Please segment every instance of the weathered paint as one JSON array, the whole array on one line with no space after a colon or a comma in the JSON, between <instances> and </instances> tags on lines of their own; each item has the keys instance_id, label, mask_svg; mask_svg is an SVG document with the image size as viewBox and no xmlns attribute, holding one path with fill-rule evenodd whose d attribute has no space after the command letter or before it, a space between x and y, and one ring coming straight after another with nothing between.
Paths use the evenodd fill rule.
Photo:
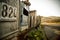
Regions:
<instances>
[{"instance_id":1,"label":"weathered paint","mask_svg":"<svg viewBox=\"0 0 60 40\"><path fill-rule=\"evenodd\" d=\"M19 0L0 0L0 4L1 6L0 6L0 39L5 40L6 39L7 40L8 39L9 40L9 38L17 36L17 32L19 27L18 27L18 21L19 21ZM6 11L7 11L7 13L8 15L6 15L6 17L3 17L1 15L2 14L2 11L3 11L4 14L5 15L4 11L3 11L3 7L2 7L3 5L6 5L8 7ZM9 11L11 11L9 8L12 7L13 10L13 12L11 16L13 16L11 18L9 17ZM16 9L15 13L16 13L16 17L15 18L13 14L14 13L14 9ZM4 8L5 9L5 8ZM1 10L2 10L2 11ZM14 33L14 34L13 34ZM10 36L9 35L10 35ZM3 39L2 39L3 38Z\"/></svg>"}]
</instances>

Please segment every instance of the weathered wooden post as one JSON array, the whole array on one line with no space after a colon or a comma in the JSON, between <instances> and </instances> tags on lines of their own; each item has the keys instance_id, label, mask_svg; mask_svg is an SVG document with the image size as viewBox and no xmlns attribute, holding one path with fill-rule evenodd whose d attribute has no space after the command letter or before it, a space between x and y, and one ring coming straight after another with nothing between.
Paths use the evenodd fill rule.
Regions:
<instances>
[{"instance_id":1,"label":"weathered wooden post","mask_svg":"<svg viewBox=\"0 0 60 40\"><path fill-rule=\"evenodd\" d=\"M36 10L34 10L30 11L30 15L29 13L30 17L30 27L34 27L36 24Z\"/></svg>"},{"instance_id":2,"label":"weathered wooden post","mask_svg":"<svg viewBox=\"0 0 60 40\"><path fill-rule=\"evenodd\" d=\"M17 40L17 36L16 38L18 31L18 27L19 15L19 0L0 0L0 39L5 40Z\"/></svg>"}]
</instances>

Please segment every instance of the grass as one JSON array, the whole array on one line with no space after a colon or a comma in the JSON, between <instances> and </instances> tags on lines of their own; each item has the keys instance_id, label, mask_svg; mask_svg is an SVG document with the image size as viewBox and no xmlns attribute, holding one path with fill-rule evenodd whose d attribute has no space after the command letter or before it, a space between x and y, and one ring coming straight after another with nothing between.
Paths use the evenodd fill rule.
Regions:
<instances>
[{"instance_id":1,"label":"grass","mask_svg":"<svg viewBox=\"0 0 60 40\"><path fill-rule=\"evenodd\" d=\"M43 32L41 28L39 27L36 29L31 30L28 34L28 38L26 39L31 40L45 40L45 37Z\"/></svg>"}]
</instances>

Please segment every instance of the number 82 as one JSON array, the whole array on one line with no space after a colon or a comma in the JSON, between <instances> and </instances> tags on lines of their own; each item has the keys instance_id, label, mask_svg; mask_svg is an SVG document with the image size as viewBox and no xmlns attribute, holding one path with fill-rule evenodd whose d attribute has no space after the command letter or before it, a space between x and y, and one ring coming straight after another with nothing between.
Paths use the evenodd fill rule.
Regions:
<instances>
[{"instance_id":1,"label":"number 82","mask_svg":"<svg viewBox=\"0 0 60 40\"><path fill-rule=\"evenodd\" d=\"M7 5L3 5L2 16L3 17L7 17L8 15L9 18L16 17L15 11L16 9L11 8L13 7L8 7ZM13 13L13 17L12 15ZM9 10L9 11L8 12L8 10Z\"/></svg>"}]
</instances>

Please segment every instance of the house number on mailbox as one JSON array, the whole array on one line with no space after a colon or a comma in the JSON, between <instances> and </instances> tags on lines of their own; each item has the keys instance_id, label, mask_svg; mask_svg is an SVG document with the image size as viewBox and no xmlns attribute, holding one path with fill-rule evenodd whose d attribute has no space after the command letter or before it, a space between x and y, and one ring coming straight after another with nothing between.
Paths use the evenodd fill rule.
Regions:
<instances>
[{"instance_id":1,"label":"house number on mailbox","mask_svg":"<svg viewBox=\"0 0 60 40\"><path fill-rule=\"evenodd\" d=\"M2 7L1 10L1 17L0 18L5 19L6 17L6 21L8 18L9 20L14 19L16 18L16 14L17 8L9 5L5 3L2 3L1 6Z\"/></svg>"}]
</instances>

